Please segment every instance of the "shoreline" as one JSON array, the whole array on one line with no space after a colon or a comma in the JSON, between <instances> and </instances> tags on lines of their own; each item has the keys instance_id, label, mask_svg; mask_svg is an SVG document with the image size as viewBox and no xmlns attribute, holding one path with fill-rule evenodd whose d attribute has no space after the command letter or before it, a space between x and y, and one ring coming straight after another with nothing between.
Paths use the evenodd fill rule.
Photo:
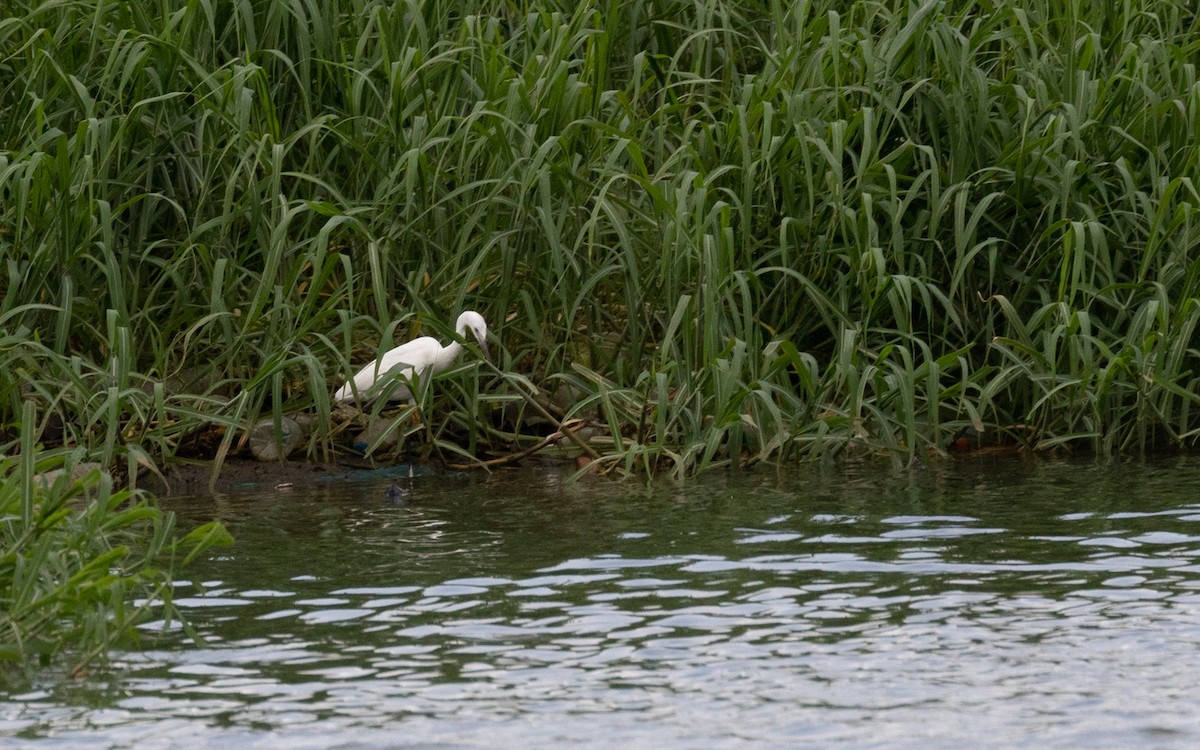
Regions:
<instances>
[{"instance_id":1,"label":"shoreline","mask_svg":"<svg viewBox=\"0 0 1200 750\"><path fill-rule=\"evenodd\" d=\"M212 477L213 465L211 461L174 462L160 476L152 472L143 473L137 478L136 487L160 498L173 498L247 492L286 491L299 487L305 487L333 482L396 479L433 475L442 471L430 465L406 463L390 464L372 464L367 461L330 463L326 462L284 461L263 462L252 459L235 457L224 460L215 481Z\"/></svg>"}]
</instances>

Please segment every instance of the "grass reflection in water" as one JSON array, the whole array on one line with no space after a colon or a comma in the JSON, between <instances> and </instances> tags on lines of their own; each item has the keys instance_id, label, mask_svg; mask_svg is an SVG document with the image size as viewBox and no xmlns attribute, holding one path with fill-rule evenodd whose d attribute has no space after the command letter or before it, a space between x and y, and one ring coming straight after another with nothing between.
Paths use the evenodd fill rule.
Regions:
<instances>
[{"instance_id":1,"label":"grass reflection in water","mask_svg":"<svg viewBox=\"0 0 1200 750\"><path fill-rule=\"evenodd\" d=\"M692 736L698 746L797 742L1004 746L1033 735L1059 745L1189 741L1198 726L1180 704L1197 666L1197 569L1200 463L1180 458L1164 466L1058 462L933 468L918 474L827 470L781 475L734 474L692 484L563 484L556 475L523 473L449 483L419 479L404 506L385 506L374 486L190 501L178 512L222 517L239 542L203 564L179 596L207 643L199 649L179 643L124 659L125 672L80 699L56 689L4 709L7 726L62 742L125 742L151 726L165 729L152 744L185 727L206 742L354 742L377 747L399 735L424 743L650 746Z\"/></svg>"}]
</instances>

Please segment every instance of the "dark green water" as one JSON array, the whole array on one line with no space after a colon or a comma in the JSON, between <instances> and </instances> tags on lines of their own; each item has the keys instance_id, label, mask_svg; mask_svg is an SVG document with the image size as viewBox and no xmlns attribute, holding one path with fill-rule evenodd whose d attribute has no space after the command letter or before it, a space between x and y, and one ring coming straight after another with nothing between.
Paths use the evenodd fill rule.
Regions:
<instances>
[{"instance_id":1,"label":"dark green water","mask_svg":"<svg viewBox=\"0 0 1200 750\"><path fill-rule=\"evenodd\" d=\"M207 644L197 648L182 636L145 652L120 654L112 674L69 682L53 682L0 697L0 745L23 747L425 748L430 747L1200 747L1196 684L1200 657L1200 459L1186 458L1150 463L1016 461L945 464L911 474L883 469L808 469L704 477L687 484L567 483L562 475L532 471L471 478L413 480L402 505L385 499L386 483L172 502L184 525L219 516L239 541L196 567L177 595Z\"/></svg>"}]
</instances>

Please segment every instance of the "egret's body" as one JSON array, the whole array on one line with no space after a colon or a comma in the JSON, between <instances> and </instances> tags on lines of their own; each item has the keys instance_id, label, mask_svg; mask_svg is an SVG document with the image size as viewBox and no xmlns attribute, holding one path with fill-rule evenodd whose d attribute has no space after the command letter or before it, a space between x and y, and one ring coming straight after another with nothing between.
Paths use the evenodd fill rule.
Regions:
<instances>
[{"instance_id":1,"label":"egret's body","mask_svg":"<svg viewBox=\"0 0 1200 750\"><path fill-rule=\"evenodd\" d=\"M426 336L417 338L387 352L380 358L367 364L354 377L335 392L334 401L349 402L356 400L367 403L381 399L389 401L413 401L412 392L406 384L415 376L424 377L448 368L459 356L463 347L458 339L443 347L436 338ZM469 331L483 350L484 355L488 356L486 341L487 326L482 316L472 311L465 311L457 319L455 331L459 337L465 337Z\"/></svg>"}]
</instances>

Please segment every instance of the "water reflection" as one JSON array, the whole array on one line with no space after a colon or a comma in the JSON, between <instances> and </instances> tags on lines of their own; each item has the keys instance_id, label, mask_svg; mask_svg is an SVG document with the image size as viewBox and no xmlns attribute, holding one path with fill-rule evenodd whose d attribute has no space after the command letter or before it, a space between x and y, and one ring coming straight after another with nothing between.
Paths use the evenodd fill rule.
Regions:
<instances>
[{"instance_id":1,"label":"water reflection","mask_svg":"<svg viewBox=\"0 0 1200 750\"><path fill-rule=\"evenodd\" d=\"M1200 627L1198 560L1200 461L1177 459L1150 465L1036 461L949 465L907 475L876 469L817 469L710 477L685 485L571 484L547 472L414 480L402 506L386 500L387 483L189 501L174 508L197 521L220 516L239 540L195 569L177 593L206 643L197 649L181 634L155 649L126 656L110 680L32 690L0 704L0 730L19 734L27 744L202 746L228 741L251 747L354 745L716 746L753 745L1011 746L1035 737L1038 746L1194 745L1198 725L1189 709Z\"/></svg>"}]
</instances>

